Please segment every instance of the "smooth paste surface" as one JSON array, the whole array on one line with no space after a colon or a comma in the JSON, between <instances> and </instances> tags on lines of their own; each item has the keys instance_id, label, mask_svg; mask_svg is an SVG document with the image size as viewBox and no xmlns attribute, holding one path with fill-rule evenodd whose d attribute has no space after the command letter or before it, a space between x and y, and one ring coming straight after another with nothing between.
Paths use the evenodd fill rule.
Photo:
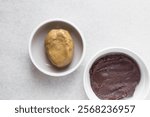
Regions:
<instances>
[{"instance_id":1,"label":"smooth paste surface","mask_svg":"<svg viewBox=\"0 0 150 117\"><path fill-rule=\"evenodd\" d=\"M136 87L140 81L141 76L139 67L138 66L136 62L130 57L124 54L120 53L115 53L107 55L106 55L101 58L100 58L94 62L90 70L90 74L91 86L95 94L101 99L112 100L116 100L128 97L131 97L134 93Z\"/></svg>"}]
</instances>

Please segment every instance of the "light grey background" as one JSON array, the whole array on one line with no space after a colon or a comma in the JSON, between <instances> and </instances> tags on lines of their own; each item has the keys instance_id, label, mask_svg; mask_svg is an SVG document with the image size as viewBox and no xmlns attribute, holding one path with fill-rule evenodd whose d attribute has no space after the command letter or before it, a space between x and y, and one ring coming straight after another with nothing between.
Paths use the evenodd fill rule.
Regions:
<instances>
[{"instance_id":1,"label":"light grey background","mask_svg":"<svg viewBox=\"0 0 150 117\"><path fill-rule=\"evenodd\" d=\"M91 57L98 51L105 48L110 47L124 47L130 49L139 55L143 60L150 72L150 0L0 0L0 99L87 99L83 86L83 73L85 66ZM87 49L85 58L80 67L76 71L69 75L64 77L58 78L54 78L43 74L36 69L31 62L29 57L28 50L28 44L30 35L33 29L40 23L45 20L54 18L62 18L70 21L74 23L82 32L85 38Z\"/></svg>"}]
</instances>

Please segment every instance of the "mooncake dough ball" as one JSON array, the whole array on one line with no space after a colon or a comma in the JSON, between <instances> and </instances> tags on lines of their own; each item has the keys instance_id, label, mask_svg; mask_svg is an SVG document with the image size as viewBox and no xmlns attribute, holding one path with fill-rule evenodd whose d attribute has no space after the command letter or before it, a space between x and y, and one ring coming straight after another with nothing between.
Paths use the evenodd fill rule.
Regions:
<instances>
[{"instance_id":1,"label":"mooncake dough ball","mask_svg":"<svg viewBox=\"0 0 150 117\"><path fill-rule=\"evenodd\" d=\"M46 53L48 57L48 58L54 66L59 67L59 68L64 67L71 63L73 57L74 45L73 40L71 36L67 30L61 29L53 29L51 30L50 30L46 37L45 41L45 45Z\"/></svg>"}]
</instances>

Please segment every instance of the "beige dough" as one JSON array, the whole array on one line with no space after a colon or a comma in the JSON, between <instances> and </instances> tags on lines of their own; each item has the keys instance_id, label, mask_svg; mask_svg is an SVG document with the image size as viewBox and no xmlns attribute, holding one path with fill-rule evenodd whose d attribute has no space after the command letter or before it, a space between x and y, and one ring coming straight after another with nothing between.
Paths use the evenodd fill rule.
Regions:
<instances>
[{"instance_id":1,"label":"beige dough","mask_svg":"<svg viewBox=\"0 0 150 117\"><path fill-rule=\"evenodd\" d=\"M54 66L59 67L59 68L64 67L71 63L73 56L74 45L73 40L71 36L67 30L61 29L53 29L51 30L50 30L46 37L45 41L45 45L46 53L48 57L48 58Z\"/></svg>"}]
</instances>

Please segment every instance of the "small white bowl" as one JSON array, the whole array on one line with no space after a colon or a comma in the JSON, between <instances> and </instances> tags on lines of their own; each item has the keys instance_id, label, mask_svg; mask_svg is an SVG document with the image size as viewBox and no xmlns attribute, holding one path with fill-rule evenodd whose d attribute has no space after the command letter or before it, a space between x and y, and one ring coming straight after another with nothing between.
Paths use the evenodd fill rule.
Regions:
<instances>
[{"instance_id":1,"label":"small white bowl","mask_svg":"<svg viewBox=\"0 0 150 117\"><path fill-rule=\"evenodd\" d=\"M68 21L63 20L59 19L52 19L54 20L49 20L45 21L38 25L32 33L30 38L29 45L29 54L32 62L36 67L38 69L42 72L48 75L53 76L63 76L69 74L77 69L81 63L85 55L85 44L83 36L81 32L77 27ZM57 29L61 28L69 31L73 39L74 45L74 54L73 59L70 65L62 69L58 69L53 66L49 61L45 53L44 42L46 36L49 31L54 28Z\"/></svg>"},{"instance_id":2,"label":"small white bowl","mask_svg":"<svg viewBox=\"0 0 150 117\"><path fill-rule=\"evenodd\" d=\"M146 99L147 96L150 90L150 81L148 71L145 65L141 59L140 60L139 56L129 50L121 48L110 48L108 49L107 49L100 51L93 57L92 58L88 64L87 65L84 72L84 79L83 84L84 82L84 88L87 95L89 99L93 100L98 99L100 100L95 94L92 89L91 87L89 71L93 63L99 58L100 58L105 55L111 53L123 53L129 56L134 59L137 63L140 69L141 73L141 79L139 83L136 88L133 96L129 98L126 98L126 100L141 99Z\"/></svg>"}]
</instances>

